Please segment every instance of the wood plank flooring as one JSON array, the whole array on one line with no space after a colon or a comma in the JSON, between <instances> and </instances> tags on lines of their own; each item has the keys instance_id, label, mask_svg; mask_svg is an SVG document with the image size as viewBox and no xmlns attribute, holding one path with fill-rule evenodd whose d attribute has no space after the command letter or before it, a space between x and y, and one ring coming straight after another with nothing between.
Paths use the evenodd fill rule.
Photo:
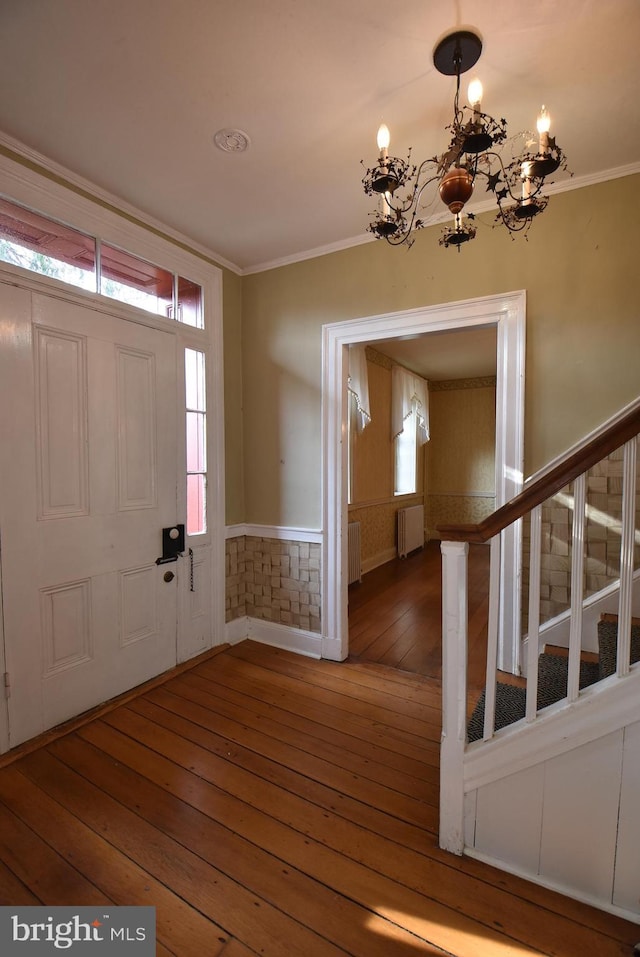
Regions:
<instances>
[{"instance_id":1,"label":"wood plank flooring","mask_svg":"<svg viewBox=\"0 0 640 957\"><path fill-rule=\"evenodd\" d=\"M361 582L349 587L349 655L354 660L376 662L403 670L441 679L442 661L441 644L442 638L441 601L442 579L442 562L439 541L431 541L421 550L404 559L396 559L366 574ZM490 549L483 545L470 545L468 559L469 631L468 679L470 692L477 697L485 683Z\"/></svg>"},{"instance_id":2,"label":"wood plank flooring","mask_svg":"<svg viewBox=\"0 0 640 957\"><path fill-rule=\"evenodd\" d=\"M459 957L523 957L527 955L630 957L639 928L474 861L450 856L437 848L438 755L440 690L438 681L369 662L319 662L247 641L202 662L0 768L0 902L4 904L147 904L157 908L158 954L180 957L299 957L412 957L447 954Z\"/></svg>"}]
</instances>

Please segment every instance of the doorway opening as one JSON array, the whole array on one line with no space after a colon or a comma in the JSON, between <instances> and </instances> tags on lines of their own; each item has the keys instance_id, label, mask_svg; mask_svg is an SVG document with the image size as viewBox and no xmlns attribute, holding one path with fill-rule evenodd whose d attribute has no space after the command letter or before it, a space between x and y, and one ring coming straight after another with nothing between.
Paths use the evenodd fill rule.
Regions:
<instances>
[{"instance_id":1,"label":"doorway opening","mask_svg":"<svg viewBox=\"0 0 640 957\"><path fill-rule=\"evenodd\" d=\"M524 371L526 293L520 292L324 325L323 331L323 564L322 655L333 660L344 660L348 654L347 578L347 346L353 343L372 343L395 339L409 339L438 332L495 327L497 340L496 387L496 439L495 476L496 508L521 491L523 475ZM520 649L513 636L518 632L513 626L519 617L517 590L512 586L519 576L520 554L520 531L517 527L503 537L502 547L503 584L499 598L499 659L502 670L515 671L519 666Z\"/></svg>"}]
</instances>

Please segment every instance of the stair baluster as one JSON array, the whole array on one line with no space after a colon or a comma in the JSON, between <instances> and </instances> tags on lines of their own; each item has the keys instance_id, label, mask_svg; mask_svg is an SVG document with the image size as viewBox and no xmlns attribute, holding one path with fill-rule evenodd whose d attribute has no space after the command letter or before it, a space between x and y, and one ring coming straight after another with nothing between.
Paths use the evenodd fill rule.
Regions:
<instances>
[{"instance_id":1,"label":"stair baluster","mask_svg":"<svg viewBox=\"0 0 640 957\"><path fill-rule=\"evenodd\" d=\"M539 662L540 591L541 579L541 548L542 506L538 504L531 513L530 551L528 625L527 656L526 720L529 723L535 720L537 713L538 674Z\"/></svg>"},{"instance_id":2,"label":"stair baluster","mask_svg":"<svg viewBox=\"0 0 640 957\"><path fill-rule=\"evenodd\" d=\"M636 492L637 455L637 438L624 443L623 475L622 524L620 559L620 583L617 652L617 673L620 678L628 673L630 666L632 599L634 560Z\"/></svg>"},{"instance_id":3,"label":"stair baluster","mask_svg":"<svg viewBox=\"0 0 640 957\"><path fill-rule=\"evenodd\" d=\"M496 535L491 540L489 599L489 607L487 637L487 650L485 707L483 737L484 741L490 739L494 733L496 698L499 608L500 593L501 535Z\"/></svg>"},{"instance_id":4,"label":"stair baluster","mask_svg":"<svg viewBox=\"0 0 640 957\"><path fill-rule=\"evenodd\" d=\"M567 697L570 703L576 701L579 693L580 659L582 640L583 605L584 593L584 544L586 489L586 473L582 473L574 480L573 495L573 516L571 570L571 616L567 688Z\"/></svg>"}]
</instances>

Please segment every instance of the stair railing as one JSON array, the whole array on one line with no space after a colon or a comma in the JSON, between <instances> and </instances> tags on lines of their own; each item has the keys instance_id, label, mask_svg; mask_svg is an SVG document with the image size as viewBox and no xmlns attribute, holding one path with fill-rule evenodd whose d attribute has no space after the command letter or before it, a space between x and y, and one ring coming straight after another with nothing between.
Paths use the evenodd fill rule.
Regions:
<instances>
[{"instance_id":1,"label":"stair railing","mask_svg":"<svg viewBox=\"0 0 640 957\"><path fill-rule=\"evenodd\" d=\"M464 848L464 798L466 789L466 760L472 751L477 775L479 749L495 742L495 702L497 678L499 569L501 533L512 524L530 516L529 587L526 670L527 686L524 722L510 726L509 733L518 733L519 728L533 725L538 719L538 665L540 650L540 612L543 503L573 483L573 518L571 538L570 617L567 694L561 705L570 707L583 693L579 687L584 597L584 567L587 472L614 452L623 448L622 494L617 663L617 675L608 681L616 682L630 671L634 547L636 543L636 486L638 435L640 431L640 399L524 487L521 493L477 525L438 525L443 559L443 725L441 749L440 847L461 855ZM484 724L482 741L467 745L467 559L469 543L491 543L491 566Z\"/></svg>"}]
</instances>

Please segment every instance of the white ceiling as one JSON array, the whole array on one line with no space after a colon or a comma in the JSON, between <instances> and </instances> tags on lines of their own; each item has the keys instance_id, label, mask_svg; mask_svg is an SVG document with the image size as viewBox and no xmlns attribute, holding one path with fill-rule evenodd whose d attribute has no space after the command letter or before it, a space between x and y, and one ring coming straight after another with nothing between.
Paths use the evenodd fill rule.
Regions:
<instances>
[{"instance_id":1,"label":"white ceiling","mask_svg":"<svg viewBox=\"0 0 640 957\"><path fill-rule=\"evenodd\" d=\"M460 26L474 27L484 39L484 52L475 70L485 85L484 109L508 120L511 133L533 127L540 105L545 102L553 118L552 132L565 150L577 181L640 162L640 125L638 118L640 7L638 0L380 0L3 0L0 4L0 130L199 242L245 270L363 235L370 203L361 191L361 158L371 165L376 157L375 132L383 119L392 132L391 151L403 156L411 145L417 160L445 149L455 80L435 72L432 49L441 36ZM251 137L251 147L245 154L224 154L213 146L213 133L224 127L239 127Z\"/></svg>"},{"instance_id":2,"label":"white ceiling","mask_svg":"<svg viewBox=\"0 0 640 957\"><path fill-rule=\"evenodd\" d=\"M464 379L496 375L497 363L497 328L493 327L471 328L454 331L429 333L422 336L379 340L372 344L375 349L407 368L430 381L439 381L453 379Z\"/></svg>"}]
</instances>

